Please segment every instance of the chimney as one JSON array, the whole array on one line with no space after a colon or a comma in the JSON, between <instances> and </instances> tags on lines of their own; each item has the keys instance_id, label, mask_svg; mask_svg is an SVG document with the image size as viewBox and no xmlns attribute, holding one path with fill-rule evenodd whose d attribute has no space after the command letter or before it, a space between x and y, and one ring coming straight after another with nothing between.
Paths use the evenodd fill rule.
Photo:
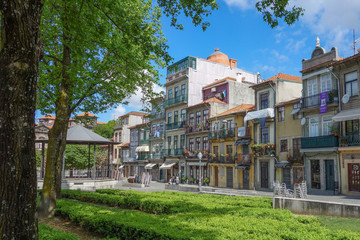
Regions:
<instances>
[{"instance_id":1,"label":"chimney","mask_svg":"<svg viewBox=\"0 0 360 240\"><path fill-rule=\"evenodd\" d=\"M233 59L229 59L230 67L232 67L236 68L237 66L237 60Z\"/></svg>"}]
</instances>

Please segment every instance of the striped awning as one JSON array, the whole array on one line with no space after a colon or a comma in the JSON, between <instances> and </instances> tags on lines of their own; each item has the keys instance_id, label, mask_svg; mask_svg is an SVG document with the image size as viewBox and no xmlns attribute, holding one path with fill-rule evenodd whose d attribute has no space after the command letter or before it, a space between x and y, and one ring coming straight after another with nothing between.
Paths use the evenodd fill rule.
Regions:
<instances>
[{"instance_id":1,"label":"striped awning","mask_svg":"<svg viewBox=\"0 0 360 240\"><path fill-rule=\"evenodd\" d=\"M145 169L151 169L158 163L150 163L146 165L145 164Z\"/></svg>"},{"instance_id":2,"label":"striped awning","mask_svg":"<svg viewBox=\"0 0 360 240\"><path fill-rule=\"evenodd\" d=\"M163 163L160 167L160 169L172 169L170 168L176 164L176 162L168 163L167 162Z\"/></svg>"}]
</instances>

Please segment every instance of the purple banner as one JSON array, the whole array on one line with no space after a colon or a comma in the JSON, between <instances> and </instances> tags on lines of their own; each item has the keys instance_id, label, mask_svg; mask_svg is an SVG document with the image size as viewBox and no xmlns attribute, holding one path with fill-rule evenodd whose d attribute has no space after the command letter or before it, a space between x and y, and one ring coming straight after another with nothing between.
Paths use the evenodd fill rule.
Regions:
<instances>
[{"instance_id":1,"label":"purple banner","mask_svg":"<svg viewBox=\"0 0 360 240\"><path fill-rule=\"evenodd\" d=\"M319 112L320 114L325 113L327 113L327 96L328 92L323 92L321 93L320 94L320 105Z\"/></svg>"}]
</instances>

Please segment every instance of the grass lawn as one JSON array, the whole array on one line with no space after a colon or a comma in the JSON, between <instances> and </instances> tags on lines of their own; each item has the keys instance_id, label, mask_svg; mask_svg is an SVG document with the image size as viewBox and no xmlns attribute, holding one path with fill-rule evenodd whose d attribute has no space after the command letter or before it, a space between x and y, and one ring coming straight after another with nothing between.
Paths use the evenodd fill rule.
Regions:
<instances>
[{"instance_id":1,"label":"grass lawn","mask_svg":"<svg viewBox=\"0 0 360 240\"><path fill-rule=\"evenodd\" d=\"M68 190L63 192L63 198L57 201L56 215L64 217L90 231L98 233L104 236L113 237L121 239L360 239L359 226L360 222L353 219L307 217L294 215L286 210L272 209L271 198L254 198L199 194L175 192L157 192L151 193L114 190L100 190L95 193L90 193Z\"/></svg>"}]
</instances>

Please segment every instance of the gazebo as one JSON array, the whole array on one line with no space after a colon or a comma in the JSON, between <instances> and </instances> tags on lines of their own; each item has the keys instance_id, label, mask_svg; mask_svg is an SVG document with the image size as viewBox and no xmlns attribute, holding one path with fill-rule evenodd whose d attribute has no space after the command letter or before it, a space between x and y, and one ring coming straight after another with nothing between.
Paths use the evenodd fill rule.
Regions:
<instances>
[{"instance_id":1,"label":"gazebo","mask_svg":"<svg viewBox=\"0 0 360 240\"><path fill-rule=\"evenodd\" d=\"M89 146L88 170L88 176L96 180L96 164L95 166L96 158L96 150L95 145L108 145L108 165L107 163L108 168L107 177L110 177L109 172L110 174L110 151L112 150L111 145L116 144L116 143L109 140L105 138L86 128L79 124L73 127L68 129L66 140L66 144L87 145ZM38 143L42 143L42 149L41 172L41 177L44 178L44 153L45 145L48 141L48 139L41 139L34 142ZM90 164L90 149L92 144L94 147L94 158L93 167L94 173L91 177ZM64 153L63 164L63 178L65 178L65 155Z\"/></svg>"}]
</instances>

